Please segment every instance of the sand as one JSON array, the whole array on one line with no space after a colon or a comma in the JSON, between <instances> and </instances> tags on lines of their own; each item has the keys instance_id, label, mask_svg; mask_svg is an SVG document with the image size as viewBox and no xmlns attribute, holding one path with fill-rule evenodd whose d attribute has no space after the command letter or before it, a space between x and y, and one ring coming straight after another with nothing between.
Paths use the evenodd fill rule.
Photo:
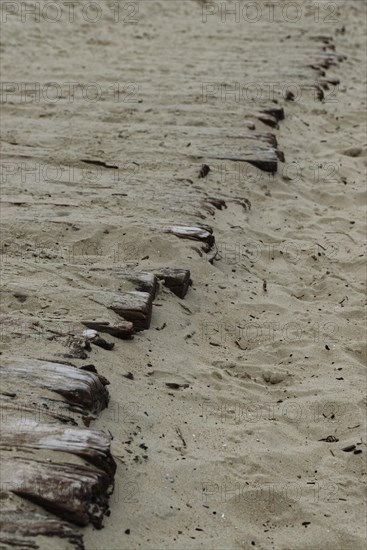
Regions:
<instances>
[{"instance_id":1,"label":"sand","mask_svg":"<svg viewBox=\"0 0 367 550\"><path fill-rule=\"evenodd\" d=\"M163 287L155 301L151 329L140 333L130 342L115 340L113 352L94 347L87 360L110 380L111 405L92 426L113 434L112 449L118 465L115 490L104 530L84 529L86 550L157 549L363 549L366 532L365 484L366 480L366 395L364 326L365 243L366 103L366 9L362 1L276 3L273 17L268 4L256 1L257 18L248 2L232 2L236 15L225 14L226 2L151 0L121 4L119 13L108 1L97 3L99 12L80 1L71 14L61 1L43 11L47 2L2 2L14 15L2 13L2 266L2 357L27 357L59 360L67 351L64 337L51 339L48 330L81 330L84 314L102 315L104 311L84 297L86 291L119 290L123 268L150 272L163 266L191 269L193 285L184 301ZM240 132L273 132L286 158L273 176L242 163L197 158L201 149L241 148ZM220 256L213 260L197 243L164 232L167 225L204 223L212 226ZM264 124L255 115L275 99L286 110L277 130ZM331 48L318 36L332 36L337 56L322 76L317 66ZM201 206L204 195L224 199L228 208L209 212ZM41 4L39 21L25 11L25 5ZM318 100L315 83L327 79L324 101ZM197 178L203 161L212 168L206 178ZM168 381L189 385L176 391L166 386ZM107 163L107 167L85 164L88 159ZM250 200L250 211L233 199ZM286 91L293 91L294 101L284 100ZM360 453L342 451L352 444Z\"/></svg>"}]
</instances>

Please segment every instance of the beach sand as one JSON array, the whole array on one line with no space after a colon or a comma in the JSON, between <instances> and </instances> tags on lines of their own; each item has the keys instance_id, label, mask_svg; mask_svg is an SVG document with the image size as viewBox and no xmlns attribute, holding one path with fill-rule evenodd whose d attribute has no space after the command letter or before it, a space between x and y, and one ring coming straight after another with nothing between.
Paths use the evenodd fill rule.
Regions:
<instances>
[{"instance_id":1,"label":"beach sand","mask_svg":"<svg viewBox=\"0 0 367 550\"><path fill-rule=\"evenodd\" d=\"M366 61L365 4L359 1L277 3L272 13L267 3L257 1L257 15L245 2L147 1L126 3L98 2L99 12L75 7L75 13L41 12L39 22L26 12L6 15L2 22L2 134L2 358L22 357L60 360L67 351L64 337L50 339L50 331L80 331L86 315L114 320L112 314L87 298L84 293L121 288L124 269L152 272L166 266L190 270L193 284L184 300L162 287L154 303L151 327L128 342L106 337L116 345L112 351L93 347L87 360L74 359L75 366L91 363L110 381L111 404L91 426L112 433L112 450L118 465L115 490L103 529L83 528L86 549L272 549L335 550L364 548L366 532L366 403L364 287L365 283ZM285 158L274 175L246 163L211 158L216 152L242 153L251 141L247 133L273 133ZM166 233L168 226L201 224L212 227L218 253L203 251L202 244ZM269 106L284 107L285 117L274 129L258 119ZM212 197L226 201L222 210L202 204ZM197 178L203 163L212 169L205 178ZM89 164L84 160L104 162L105 166ZM341 450L355 444L354 453ZM176 390L166 383L184 384Z\"/></svg>"}]
</instances>

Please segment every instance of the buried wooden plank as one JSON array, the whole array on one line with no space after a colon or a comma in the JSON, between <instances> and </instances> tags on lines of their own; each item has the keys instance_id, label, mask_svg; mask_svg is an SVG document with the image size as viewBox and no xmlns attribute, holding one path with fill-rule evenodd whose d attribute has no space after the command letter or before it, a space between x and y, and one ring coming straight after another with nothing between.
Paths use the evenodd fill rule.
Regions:
<instances>
[{"instance_id":1,"label":"buried wooden plank","mask_svg":"<svg viewBox=\"0 0 367 550\"><path fill-rule=\"evenodd\" d=\"M83 370L70 365L38 360L19 359L3 361L0 370L2 390L5 386L5 401L1 405L1 436L0 445L2 492L3 501L7 498L11 510L1 520L8 534L14 529L27 506L9 495L15 495L43 507L47 513L51 513L78 525L85 526L90 522L97 528L101 528L103 516L108 511L108 499L113 489L113 483L116 466L110 451L111 437L100 431L71 426L78 423L69 415L69 408L87 416L80 416L86 426L93 417L89 412L98 412L108 405L107 380L98 374L92 364ZM71 543L78 548L82 548L82 540L74 530L59 522L53 523L42 529L33 506L27 520L28 529L16 531L22 546L32 548L33 543L22 539L29 536L52 536L69 538ZM6 534L0 540L6 549L10 544L9 538ZM62 396L64 400L52 399L53 392Z\"/></svg>"},{"instance_id":2,"label":"buried wooden plank","mask_svg":"<svg viewBox=\"0 0 367 550\"><path fill-rule=\"evenodd\" d=\"M132 322L135 330L138 331L148 329L151 321L153 297L149 292L132 291L130 292L125 292L115 293L111 292L107 293L102 293L98 295L98 303L102 303L107 307L128 321Z\"/></svg>"},{"instance_id":3,"label":"buried wooden plank","mask_svg":"<svg viewBox=\"0 0 367 550\"><path fill-rule=\"evenodd\" d=\"M272 115L268 113L258 113L260 114L256 115L258 119L259 120L265 124L271 127L275 128L279 128L278 119Z\"/></svg>"},{"instance_id":4,"label":"buried wooden plank","mask_svg":"<svg viewBox=\"0 0 367 550\"><path fill-rule=\"evenodd\" d=\"M137 291L146 292L150 294L153 301L156 296L158 291L158 282L156 277L153 273L143 272L133 273L129 274L129 273L124 274L124 277L135 285Z\"/></svg>"},{"instance_id":5,"label":"buried wooden plank","mask_svg":"<svg viewBox=\"0 0 367 550\"><path fill-rule=\"evenodd\" d=\"M55 424L44 424L33 421L6 422L2 424L2 428L0 444L0 450L5 451L31 451L37 449L43 449L74 454L81 457L89 463L95 466L106 473L112 478L116 470L116 465L111 455L110 446L111 440L110 436L100 431L94 430L88 430L81 428L73 428Z\"/></svg>"},{"instance_id":6,"label":"buried wooden plank","mask_svg":"<svg viewBox=\"0 0 367 550\"><path fill-rule=\"evenodd\" d=\"M170 233L180 238L188 239L193 240L200 241L206 244L209 251L213 246L215 242L215 238L213 234L213 229L207 225L199 224L194 225L176 225L168 227L164 230L168 233Z\"/></svg>"},{"instance_id":7,"label":"buried wooden plank","mask_svg":"<svg viewBox=\"0 0 367 550\"><path fill-rule=\"evenodd\" d=\"M97 374L78 369L72 366L60 363L53 363L45 361L30 359L22 359L18 360L4 360L0 366L0 379L2 384L4 383L16 388L20 381L29 386L51 390L63 396L70 405L77 405L80 410L84 409L85 413L91 412L98 413L107 406L109 397L105 387L106 383L105 379Z\"/></svg>"},{"instance_id":8,"label":"buried wooden plank","mask_svg":"<svg viewBox=\"0 0 367 550\"><path fill-rule=\"evenodd\" d=\"M97 528L101 528L103 516L108 510L108 498L112 488L113 477L100 469L73 463L52 462L50 458L42 459L37 459L32 456L28 458L15 456L10 456L5 452L1 452L1 463L2 479L6 481L7 491L13 493L41 506L46 510L77 525L84 526L91 522Z\"/></svg>"},{"instance_id":9,"label":"buried wooden plank","mask_svg":"<svg viewBox=\"0 0 367 550\"><path fill-rule=\"evenodd\" d=\"M65 424L77 426L78 422L72 415L73 411L67 409L64 402L44 398L37 396L37 403L27 404L23 403L24 396L21 391L16 394L17 399L13 402L5 401L3 397L1 400L1 412L0 423L19 421L28 422L30 421L43 421L48 423ZM88 418L95 418L92 416L88 415Z\"/></svg>"},{"instance_id":10,"label":"buried wooden plank","mask_svg":"<svg viewBox=\"0 0 367 550\"><path fill-rule=\"evenodd\" d=\"M96 330L100 332L103 332L120 339L132 339L135 332L133 323L130 321L126 321L122 320L121 322L113 323L106 321L82 321L82 324L86 326L87 328Z\"/></svg>"},{"instance_id":11,"label":"buried wooden plank","mask_svg":"<svg viewBox=\"0 0 367 550\"><path fill-rule=\"evenodd\" d=\"M115 312L126 321L133 323L134 330L143 330L149 328L152 311L152 303L155 296L157 285L157 279L149 274L149 277L145 278L135 279L135 284L128 281L126 277L121 277L121 287L126 280L129 284L130 288L142 287L147 288L150 292L145 292L133 290L124 291L65 288L60 288L56 291L52 288L41 288L39 292L34 291L31 297L37 300L44 296L52 296L53 303L57 304L58 300L62 301L64 293L68 292L69 296L75 298L71 301L70 310L74 306L74 316L78 309L82 308L85 314L86 320L97 314L100 319L103 315L103 309L99 308L96 312L95 304L102 306ZM79 358L87 358L85 351L89 350L82 345L83 334L81 340L75 344L81 351ZM132 335L131 326L127 325L121 328L121 332L126 332L128 337ZM3 294L11 299L12 303L16 303L14 299L14 291L8 290ZM65 336L72 335L69 331L54 331L60 336ZM118 272L114 272L114 279L118 278ZM98 329L94 326L89 328ZM52 332L50 328L47 332ZM73 352L77 353L77 348ZM29 289L27 291L30 296Z\"/></svg>"},{"instance_id":12,"label":"buried wooden plank","mask_svg":"<svg viewBox=\"0 0 367 550\"><path fill-rule=\"evenodd\" d=\"M212 134L204 136L196 147L194 146L190 154L199 159L204 159L231 160L245 162L249 163L264 171L274 173L277 169L278 156L277 151L277 140L274 134L267 132L227 132L228 136L224 140L221 134L214 135ZM270 125L276 127L278 126L278 121L284 119L284 111L283 107L275 105L263 109L259 112L252 115ZM201 145L204 141L205 145Z\"/></svg>"},{"instance_id":13,"label":"buried wooden plank","mask_svg":"<svg viewBox=\"0 0 367 550\"><path fill-rule=\"evenodd\" d=\"M261 111L262 113L267 114L273 117L278 121L284 120L285 116L284 112L284 108L280 106L275 105L270 107L264 108Z\"/></svg>"},{"instance_id":14,"label":"buried wooden plank","mask_svg":"<svg viewBox=\"0 0 367 550\"><path fill-rule=\"evenodd\" d=\"M158 279L162 280L164 285L171 290L174 294L180 298L184 298L187 293L189 287L192 283L189 270L173 268L164 268L157 272L156 273Z\"/></svg>"},{"instance_id":15,"label":"buried wooden plank","mask_svg":"<svg viewBox=\"0 0 367 550\"><path fill-rule=\"evenodd\" d=\"M70 524L59 519L39 514L29 510L18 510L6 509L3 505L0 514L0 548L8 550L16 548L26 549L51 548L54 550L73 548L77 550L85 550L82 537L77 528ZM62 539L57 542L57 538Z\"/></svg>"},{"instance_id":16,"label":"buried wooden plank","mask_svg":"<svg viewBox=\"0 0 367 550\"><path fill-rule=\"evenodd\" d=\"M263 171L273 173L277 172L279 156L278 158L277 150L271 147L260 147L244 150L238 150L238 148L228 148L226 149L215 149L210 151L207 149L201 149L199 158L203 158L221 160L225 160L239 162L245 162L250 164Z\"/></svg>"},{"instance_id":17,"label":"buried wooden plank","mask_svg":"<svg viewBox=\"0 0 367 550\"><path fill-rule=\"evenodd\" d=\"M206 198L203 201L204 203L208 203L213 206L218 210L226 209L227 207L226 201L223 199L212 197L204 197Z\"/></svg>"}]
</instances>

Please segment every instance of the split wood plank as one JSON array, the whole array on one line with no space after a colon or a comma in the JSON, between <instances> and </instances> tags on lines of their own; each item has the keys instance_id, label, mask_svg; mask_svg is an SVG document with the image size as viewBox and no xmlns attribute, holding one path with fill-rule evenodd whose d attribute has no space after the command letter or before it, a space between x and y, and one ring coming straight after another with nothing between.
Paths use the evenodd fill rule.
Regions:
<instances>
[{"instance_id":1,"label":"split wood plank","mask_svg":"<svg viewBox=\"0 0 367 550\"><path fill-rule=\"evenodd\" d=\"M199 224L194 225L174 225L166 228L166 232L174 235L180 238L188 239L203 242L208 250L209 251L213 246L215 242L215 238L213 234L213 229L207 225Z\"/></svg>"},{"instance_id":2,"label":"split wood plank","mask_svg":"<svg viewBox=\"0 0 367 550\"><path fill-rule=\"evenodd\" d=\"M82 321L83 325L90 329L96 330L99 332L103 332L120 339L125 339L125 340L133 338L135 332L133 323L130 321L123 321L116 323L112 323L108 321Z\"/></svg>"},{"instance_id":3,"label":"split wood plank","mask_svg":"<svg viewBox=\"0 0 367 550\"><path fill-rule=\"evenodd\" d=\"M3 388L4 383L16 389L19 381L20 381L31 387L41 388L51 390L63 396L69 404L77 406L86 413L90 412L94 413L98 413L107 406L109 397L104 384L104 379L92 372L88 372L65 364L48 362L30 359L31 360L4 360L0 366L0 380Z\"/></svg>"},{"instance_id":4,"label":"split wood plank","mask_svg":"<svg viewBox=\"0 0 367 550\"><path fill-rule=\"evenodd\" d=\"M80 413L82 421L106 407L109 398L106 386L108 382L92 365L80 370L72 365L39 360L16 359L3 361L0 367L2 402L0 454L1 462L2 498L5 505L1 521L4 531L0 539L0 547L8 548L11 544L9 535L16 529L22 547L33 548L33 541L27 542L29 537L41 536L65 538L76 548L82 548L82 539L76 530L67 524L50 518L50 513L77 525L84 526L91 522L96 528L101 528L103 517L108 510L108 498L112 492L116 467L110 448L111 437L103 432L76 426L76 420L70 417L67 407ZM26 502L37 504L49 515L38 515ZM17 529L22 517L27 518L23 529ZM45 412L30 419L38 407ZM61 407L67 414L54 413L55 407ZM25 500L16 501L9 495L15 495Z\"/></svg>"},{"instance_id":5,"label":"split wood plank","mask_svg":"<svg viewBox=\"0 0 367 550\"><path fill-rule=\"evenodd\" d=\"M130 273L132 274L127 273L123 274L124 277L135 285L137 291L146 292L151 295L152 301L156 297L158 290L158 284L157 277L153 273L143 272L139 272L137 273Z\"/></svg>"},{"instance_id":6,"label":"split wood plank","mask_svg":"<svg viewBox=\"0 0 367 550\"><path fill-rule=\"evenodd\" d=\"M18 509L12 510L9 503L9 509L2 507L0 514L0 548L3 550L13 550L14 548L27 549L39 549L44 541L44 548L53 548L53 550L67 550L72 547L75 550L85 550L83 542L82 536L76 527L59 519L50 517L25 510Z\"/></svg>"},{"instance_id":7,"label":"split wood plank","mask_svg":"<svg viewBox=\"0 0 367 550\"><path fill-rule=\"evenodd\" d=\"M178 297L183 299L186 295L189 287L192 283L190 275L190 271L185 269L169 268L164 268L156 272L158 279L162 280L164 285L172 291Z\"/></svg>"},{"instance_id":8,"label":"split wood plank","mask_svg":"<svg viewBox=\"0 0 367 550\"><path fill-rule=\"evenodd\" d=\"M32 455L28 458L16 456L10 456L5 452L0 452L2 479L5 480L11 492L41 506L46 510L53 513L59 517L80 526L85 526L91 522L95 527L101 528L103 516L108 510L108 499L112 478L104 471L94 468L73 463L61 462L36 458Z\"/></svg>"},{"instance_id":9,"label":"split wood plank","mask_svg":"<svg viewBox=\"0 0 367 550\"><path fill-rule=\"evenodd\" d=\"M110 293L104 293L104 304L110 309L126 320L132 322L136 331L147 330L150 326L152 311L153 295L147 292L133 291L132 292ZM98 294L98 300L102 299Z\"/></svg>"},{"instance_id":10,"label":"split wood plank","mask_svg":"<svg viewBox=\"0 0 367 550\"><path fill-rule=\"evenodd\" d=\"M110 453L110 437L100 431L88 429L65 427L61 425L53 424L53 425L27 421L28 422L17 421L19 422L8 422L3 425L0 443L0 451L9 450L26 451L37 449L45 449L73 454L81 457L89 463L106 472L108 475L113 476L116 470L116 465Z\"/></svg>"}]
</instances>

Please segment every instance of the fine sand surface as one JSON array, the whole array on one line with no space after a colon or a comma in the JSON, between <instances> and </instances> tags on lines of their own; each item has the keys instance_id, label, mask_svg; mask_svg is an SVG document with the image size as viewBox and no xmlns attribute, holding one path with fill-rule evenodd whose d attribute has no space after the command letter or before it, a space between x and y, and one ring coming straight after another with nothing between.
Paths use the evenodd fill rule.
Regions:
<instances>
[{"instance_id":1,"label":"fine sand surface","mask_svg":"<svg viewBox=\"0 0 367 550\"><path fill-rule=\"evenodd\" d=\"M50 331L81 331L84 316L111 318L109 313L83 296L86 291L119 290L123 268L149 272L164 266L190 269L193 284L183 301L162 286L154 305L151 327L130 341L116 340L112 352L94 346L87 360L73 359L74 365L93 364L110 382L111 404L92 425L113 434L112 449L117 463L116 486L103 530L83 529L86 550L157 549L364 549L366 530L365 486L366 482L365 266L366 84L366 9L363 1L293 2L299 11L282 12L286 1L279 1L271 18L266 2L255 2L262 14L243 16L246 2L215 2L171 0L131 2L116 14L107 0L99 3L102 16L93 24L78 7L71 22L65 13L54 23L41 14L39 22L19 12L2 20L2 80L9 82L2 97L2 318L2 356L60 360L67 351L65 338L50 338ZM211 152L242 153L248 132L273 132L285 157L274 176L243 163L210 159ZM201 243L182 239L165 232L167 225L207 223L213 230L219 255L203 252ZM271 105L284 106L285 116L276 129L266 125L256 115ZM203 208L204 196L224 199L227 209ZM206 178L197 178L203 162L212 168ZM240 10L240 16L225 14L224 5ZM25 95L26 83L33 83L36 95ZM87 165L83 160L99 160L108 166ZM286 90L296 94L293 102L283 98ZM171 382L185 385L177 391L166 386ZM324 101L314 83L324 85ZM352 444L359 453L342 451Z\"/></svg>"}]
</instances>

